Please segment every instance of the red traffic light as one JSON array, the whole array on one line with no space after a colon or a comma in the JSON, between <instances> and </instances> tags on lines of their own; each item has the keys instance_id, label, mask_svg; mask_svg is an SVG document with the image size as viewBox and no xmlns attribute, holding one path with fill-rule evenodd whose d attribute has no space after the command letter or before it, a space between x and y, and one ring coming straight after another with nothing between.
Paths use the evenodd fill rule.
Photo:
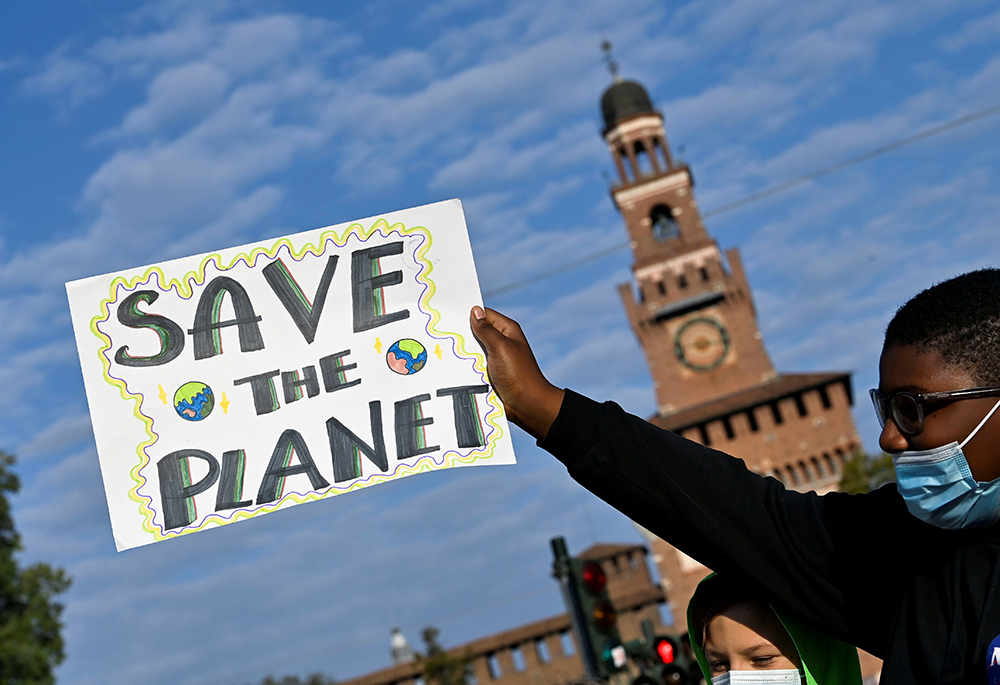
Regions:
<instances>
[{"instance_id":1,"label":"red traffic light","mask_svg":"<svg viewBox=\"0 0 1000 685\"><path fill-rule=\"evenodd\" d=\"M588 591L593 594L597 594L603 591L606 585L606 576L600 564L594 561L586 561L583 565L581 574L583 582Z\"/></svg>"},{"instance_id":2,"label":"red traffic light","mask_svg":"<svg viewBox=\"0 0 1000 685\"><path fill-rule=\"evenodd\" d=\"M671 639L664 637L659 637L655 643L655 650L660 660L664 664L669 664L673 663L676 657L676 646Z\"/></svg>"}]
</instances>

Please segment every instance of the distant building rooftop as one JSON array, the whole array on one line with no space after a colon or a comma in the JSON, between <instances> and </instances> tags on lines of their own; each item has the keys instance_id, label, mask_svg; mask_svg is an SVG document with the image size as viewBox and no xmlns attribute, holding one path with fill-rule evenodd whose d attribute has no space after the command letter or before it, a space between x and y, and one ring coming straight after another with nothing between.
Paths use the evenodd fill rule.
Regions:
<instances>
[{"instance_id":1,"label":"distant building rooftop","mask_svg":"<svg viewBox=\"0 0 1000 685\"><path fill-rule=\"evenodd\" d=\"M749 408L792 396L800 392L838 382L844 382L852 402L850 374L846 372L830 372L826 373L803 374L797 373L780 374L771 380L735 393L718 398L668 415L651 417L649 421L662 428L677 432L713 419L743 411Z\"/></svg>"}]
</instances>

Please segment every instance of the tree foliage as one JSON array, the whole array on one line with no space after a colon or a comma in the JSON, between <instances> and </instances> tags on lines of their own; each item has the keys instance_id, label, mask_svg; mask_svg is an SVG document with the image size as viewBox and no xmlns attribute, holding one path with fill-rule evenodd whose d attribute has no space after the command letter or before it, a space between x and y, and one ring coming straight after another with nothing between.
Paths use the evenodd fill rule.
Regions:
<instances>
[{"instance_id":1,"label":"tree foliage","mask_svg":"<svg viewBox=\"0 0 1000 685\"><path fill-rule=\"evenodd\" d=\"M466 657L450 654L442 648L438 640L441 631L429 625L422 631L421 636L425 645L426 653L418 657L423 666L423 676L427 685L469 685L471 678L470 660Z\"/></svg>"},{"instance_id":2,"label":"tree foliage","mask_svg":"<svg viewBox=\"0 0 1000 685\"><path fill-rule=\"evenodd\" d=\"M864 493L878 488L887 483L894 482L895 478L891 455L885 453L878 455L868 455L857 453L845 463L839 487L840 491L852 494Z\"/></svg>"},{"instance_id":3,"label":"tree foliage","mask_svg":"<svg viewBox=\"0 0 1000 685\"><path fill-rule=\"evenodd\" d=\"M52 598L68 589L70 580L63 570L40 562L22 569L15 556L21 548L21 539L14 524L9 497L19 491L20 481L12 469L15 461L14 456L0 451L0 685L50 685L56 681L52 670L65 658L60 618L63 607Z\"/></svg>"}]
</instances>

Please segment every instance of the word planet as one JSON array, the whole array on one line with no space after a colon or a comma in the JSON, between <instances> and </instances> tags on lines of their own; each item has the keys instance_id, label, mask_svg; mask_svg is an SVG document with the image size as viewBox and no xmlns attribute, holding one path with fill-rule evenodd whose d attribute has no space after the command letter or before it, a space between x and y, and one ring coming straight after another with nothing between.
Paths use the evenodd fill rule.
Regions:
<instances>
[{"instance_id":1,"label":"word planet","mask_svg":"<svg viewBox=\"0 0 1000 685\"><path fill-rule=\"evenodd\" d=\"M394 343L387 352L386 359L389 368L399 375L411 375L422 369L427 361L427 352L423 345L414 339L403 339Z\"/></svg>"},{"instance_id":2,"label":"word planet","mask_svg":"<svg viewBox=\"0 0 1000 685\"><path fill-rule=\"evenodd\" d=\"M174 395L173 401L175 410L180 417L190 421L200 421L207 417L212 411L214 407L214 395L212 389L204 383L196 381L192 381L184 384L178 388Z\"/></svg>"}]
</instances>

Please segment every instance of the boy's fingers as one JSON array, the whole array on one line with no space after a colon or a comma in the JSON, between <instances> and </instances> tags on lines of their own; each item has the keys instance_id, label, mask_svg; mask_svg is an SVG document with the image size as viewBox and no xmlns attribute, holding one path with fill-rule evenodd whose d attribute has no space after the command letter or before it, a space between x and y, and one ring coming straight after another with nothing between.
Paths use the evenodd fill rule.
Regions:
<instances>
[{"instance_id":1,"label":"boy's fingers","mask_svg":"<svg viewBox=\"0 0 1000 685\"><path fill-rule=\"evenodd\" d=\"M471 328L473 333L482 345L488 354L492 354L505 342L504 335L492 325L491 325L482 309L477 306L473 308L470 317Z\"/></svg>"},{"instance_id":2,"label":"boy's fingers","mask_svg":"<svg viewBox=\"0 0 1000 685\"><path fill-rule=\"evenodd\" d=\"M470 312L470 328L486 353L488 369L491 383L504 405L509 419L537 438L544 437L559 411L564 393L550 384L543 376L531 351L529 343L517 322L491 309L474 306Z\"/></svg>"},{"instance_id":3,"label":"boy's fingers","mask_svg":"<svg viewBox=\"0 0 1000 685\"><path fill-rule=\"evenodd\" d=\"M501 333L505 337L521 342L527 342L526 338L517 322L492 309L485 308L484 313L484 318L480 321L484 321Z\"/></svg>"}]
</instances>

